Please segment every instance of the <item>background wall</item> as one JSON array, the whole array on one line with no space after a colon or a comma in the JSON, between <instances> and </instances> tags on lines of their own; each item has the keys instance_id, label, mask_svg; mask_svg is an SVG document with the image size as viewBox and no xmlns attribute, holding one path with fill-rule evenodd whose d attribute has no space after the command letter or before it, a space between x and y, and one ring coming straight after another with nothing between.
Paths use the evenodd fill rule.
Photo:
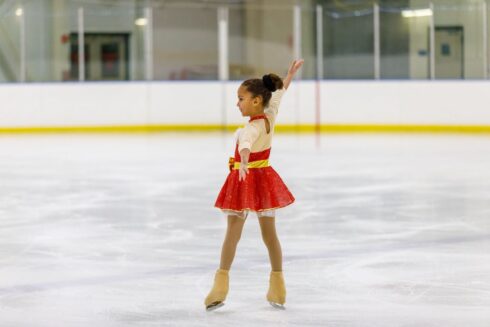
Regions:
<instances>
[{"instance_id":1,"label":"background wall","mask_svg":"<svg viewBox=\"0 0 490 327\"><path fill-rule=\"evenodd\" d=\"M443 1L433 1L435 8L434 22L436 27L443 26L462 26L464 30L464 78L474 79L484 77L483 62L484 58L483 41L483 23L482 4L486 1L478 0L445 0ZM410 77L420 79L427 79L429 75L429 17L415 17L411 18L407 18L410 28ZM430 1L426 0L411 0L411 4L412 8L429 8ZM421 51L426 52L425 56L418 53Z\"/></svg>"},{"instance_id":2,"label":"background wall","mask_svg":"<svg viewBox=\"0 0 490 327\"><path fill-rule=\"evenodd\" d=\"M323 19L324 79L374 79L373 34L373 0L340 1L336 0L267 0L233 1L171 0L165 1L105 0L0 0L0 82L19 82L20 64L20 17L15 14L20 7L24 10L26 49L27 82L64 81L70 66L70 41L62 41L65 36L78 31L77 12L81 6L85 10L85 32L90 33L128 33L130 46L129 80L143 80L145 64L144 47L146 27L136 25L136 21L144 16L144 9L151 6L153 10L153 79L158 80L216 80L218 75L218 50L217 11L219 6L227 6L229 10L229 68L231 80L238 80L272 71L283 71L293 56L293 6L301 4L302 56L307 59L302 74L305 79L316 79L316 26L315 5L323 5L324 15ZM428 79L429 59L429 17L406 18L401 15L403 10L428 8L430 0L377 0L380 5L381 79ZM490 0L433 0L435 7L435 26L462 26L464 30L465 79L481 79L484 75L483 4Z\"/></svg>"},{"instance_id":3,"label":"background wall","mask_svg":"<svg viewBox=\"0 0 490 327\"><path fill-rule=\"evenodd\" d=\"M0 89L0 129L11 127L100 126L201 125L243 124L247 120L240 115L236 105L236 92L239 82L183 82L119 83L85 83L4 85ZM420 125L461 125L490 126L490 112L487 105L490 101L490 84L486 82L414 82L320 82L320 98L316 96L316 81L294 82L286 94L280 110L278 125L310 125L316 123L316 109L320 109L321 124Z\"/></svg>"}]
</instances>

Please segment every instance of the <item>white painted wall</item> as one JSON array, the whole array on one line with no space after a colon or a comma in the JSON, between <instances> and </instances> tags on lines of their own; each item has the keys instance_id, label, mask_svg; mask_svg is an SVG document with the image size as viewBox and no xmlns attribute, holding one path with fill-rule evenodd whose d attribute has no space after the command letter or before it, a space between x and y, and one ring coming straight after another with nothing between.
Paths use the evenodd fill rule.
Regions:
<instances>
[{"instance_id":1,"label":"white painted wall","mask_svg":"<svg viewBox=\"0 0 490 327\"><path fill-rule=\"evenodd\" d=\"M0 128L13 127L94 126L189 124L240 124L246 122L236 107L236 92L239 82L158 82L142 83L96 83L28 84L0 84ZM344 82L321 82L320 104L322 124L397 124L438 125L490 125L490 82L478 81L433 81L380 82L364 81L348 81ZM280 110L278 124L314 124L317 100L314 81L294 82L286 94Z\"/></svg>"}]
</instances>

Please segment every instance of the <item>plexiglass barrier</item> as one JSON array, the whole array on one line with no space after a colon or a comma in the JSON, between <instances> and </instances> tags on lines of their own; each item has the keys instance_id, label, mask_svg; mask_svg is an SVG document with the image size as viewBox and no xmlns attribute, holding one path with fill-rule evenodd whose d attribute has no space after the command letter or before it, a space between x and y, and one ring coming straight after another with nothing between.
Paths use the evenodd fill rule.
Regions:
<instances>
[{"instance_id":1,"label":"plexiglass barrier","mask_svg":"<svg viewBox=\"0 0 490 327\"><path fill-rule=\"evenodd\" d=\"M308 2L216 2L188 1L150 2L125 0L121 1L27 1L7 1L0 4L0 82L127 81L191 80L240 80L272 71L282 74L291 60L297 56L305 58L305 66L301 73L303 79L488 79L488 7L486 1L463 2L454 0L384 1L377 2L369 0L347 3L326 1Z\"/></svg>"}]
</instances>

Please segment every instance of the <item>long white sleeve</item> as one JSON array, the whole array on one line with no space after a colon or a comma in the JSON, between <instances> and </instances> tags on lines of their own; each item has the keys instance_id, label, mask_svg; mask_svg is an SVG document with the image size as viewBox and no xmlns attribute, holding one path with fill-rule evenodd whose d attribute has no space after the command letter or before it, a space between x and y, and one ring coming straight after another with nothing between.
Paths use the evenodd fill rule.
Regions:
<instances>
[{"instance_id":1,"label":"long white sleeve","mask_svg":"<svg viewBox=\"0 0 490 327\"><path fill-rule=\"evenodd\" d=\"M268 106L264 111L264 112L272 122L273 124L275 121L275 119L278 113L279 106L282 98L285 92L285 88L284 88L274 91L268 105Z\"/></svg>"},{"instance_id":2,"label":"long white sleeve","mask_svg":"<svg viewBox=\"0 0 490 327\"><path fill-rule=\"evenodd\" d=\"M240 130L238 138L238 152L242 152L240 151L246 148L250 150L252 149L252 146L259 137L260 135L260 129L258 128L256 124L252 124L248 123L244 128Z\"/></svg>"}]
</instances>

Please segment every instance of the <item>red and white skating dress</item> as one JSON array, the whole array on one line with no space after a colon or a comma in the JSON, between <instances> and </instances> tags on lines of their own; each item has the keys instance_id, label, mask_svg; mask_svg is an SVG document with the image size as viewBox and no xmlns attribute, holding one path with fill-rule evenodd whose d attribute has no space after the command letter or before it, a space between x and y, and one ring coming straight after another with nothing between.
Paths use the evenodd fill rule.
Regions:
<instances>
[{"instance_id":1,"label":"red and white skating dress","mask_svg":"<svg viewBox=\"0 0 490 327\"><path fill-rule=\"evenodd\" d=\"M264 115L252 117L245 127L237 131L238 137L234 157L230 159L230 172L216 200L215 207L219 208L226 212L244 212L253 211L258 213L273 210L284 207L294 202L294 198L281 178L269 164L269 157L271 150L271 143L277 114L281 98L286 90L282 89L274 92L268 106L264 111ZM240 151L246 148L251 150L248 165L248 173L245 180L239 181ZM271 132L267 133L265 118L269 121Z\"/></svg>"}]
</instances>

